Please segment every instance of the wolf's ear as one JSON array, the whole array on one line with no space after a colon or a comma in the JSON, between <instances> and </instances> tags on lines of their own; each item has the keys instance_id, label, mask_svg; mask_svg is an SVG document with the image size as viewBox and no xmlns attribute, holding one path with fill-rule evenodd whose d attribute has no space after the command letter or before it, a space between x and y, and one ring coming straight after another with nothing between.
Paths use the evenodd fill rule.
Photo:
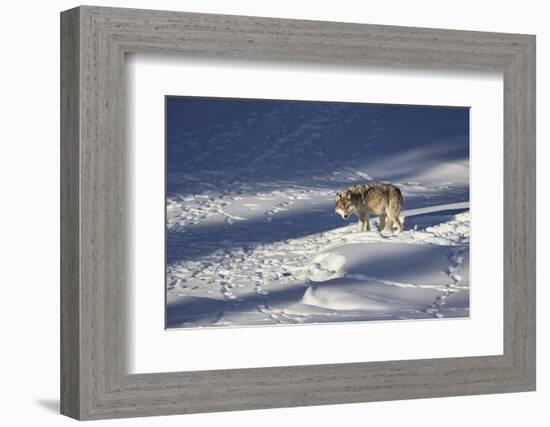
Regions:
<instances>
[{"instance_id":1,"label":"wolf's ear","mask_svg":"<svg viewBox=\"0 0 550 427\"><path fill-rule=\"evenodd\" d=\"M337 191L336 195L336 199L338 200L342 197L341 193L338 193Z\"/></svg>"}]
</instances>

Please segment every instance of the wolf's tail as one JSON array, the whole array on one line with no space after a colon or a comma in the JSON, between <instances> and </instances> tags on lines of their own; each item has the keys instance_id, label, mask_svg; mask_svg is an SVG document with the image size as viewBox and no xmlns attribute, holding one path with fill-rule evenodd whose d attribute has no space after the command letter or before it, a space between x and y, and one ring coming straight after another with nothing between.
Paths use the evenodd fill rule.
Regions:
<instances>
[{"instance_id":1,"label":"wolf's tail","mask_svg":"<svg viewBox=\"0 0 550 427\"><path fill-rule=\"evenodd\" d=\"M402 208L403 204L403 196L401 191L398 187L394 186L393 185L390 189L389 194L389 208L394 212L398 214L399 214Z\"/></svg>"}]
</instances>

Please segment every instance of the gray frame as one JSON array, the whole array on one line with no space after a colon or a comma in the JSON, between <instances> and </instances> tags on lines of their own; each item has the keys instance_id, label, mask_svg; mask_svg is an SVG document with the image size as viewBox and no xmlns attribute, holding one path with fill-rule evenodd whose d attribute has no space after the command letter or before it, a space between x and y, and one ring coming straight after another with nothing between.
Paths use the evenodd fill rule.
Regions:
<instances>
[{"instance_id":1,"label":"gray frame","mask_svg":"<svg viewBox=\"0 0 550 427\"><path fill-rule=\"evenodd\" d=\"M461 31L171 12L83 6L61 14L61 413L79 419L94 419L220 411L524 391L535 390L535 36L525 35ZM454 70L487 70L504 72L504 355L493 356L204 371L128 375L125 370L125 217L124 56L131 52L165 53L196 56L358 65L364 64L442 68Z\"/></svg>"}]
</instances>

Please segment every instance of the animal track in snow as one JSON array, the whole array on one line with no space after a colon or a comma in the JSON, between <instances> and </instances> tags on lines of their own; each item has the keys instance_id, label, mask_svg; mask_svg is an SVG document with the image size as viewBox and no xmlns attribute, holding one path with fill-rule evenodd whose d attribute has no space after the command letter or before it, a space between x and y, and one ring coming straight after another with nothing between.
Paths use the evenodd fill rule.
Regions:
<instances>
[{"instance_id":1,"label":"animal track in snow","mask_svg":"<svg viewBox=\"0 0 550 427\"><path fill-rule=\"evenodd\" d=\"M449 268L443 272L450 278L450 283L446 285L446 289L442 295L438 296L431 306L426 311L427 313L432 315L437 318L445 317L441 311L442 307L446 304L446 300L455 293L461 290L460 283L464 278L457 272L464 262L464 255L465 247L459 247L452 250L447 255L449 262Z\"/></svg>"}]
</instances>

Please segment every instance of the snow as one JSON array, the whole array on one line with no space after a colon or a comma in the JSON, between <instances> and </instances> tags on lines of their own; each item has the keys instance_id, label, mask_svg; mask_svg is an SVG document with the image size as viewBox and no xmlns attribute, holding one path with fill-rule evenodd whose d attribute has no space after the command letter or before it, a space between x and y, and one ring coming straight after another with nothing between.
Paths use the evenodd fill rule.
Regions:
<instances>
[{"instance_id":1,"label":"snow","mask_svg":"<svg viewBox=\"0 0 550 427\"><path fill-rule=\"evenodd\" d=\"M461 245L453 246L433 244L427 245L400 243L381 243L377 245L356 243L336 247L321 255L327 266L332 258L338 260L339 269L334 275L309 286L300 303L335 310L358 311L369 317L378 318L425 318L429 315L443 318L449 308L453 308L456 315L459 310L466 317L464 299L453 298L458 302L451 307L447 304L449 296L461 293L467 298L468 290L468 249Z\"/></svg>"},{"instance_id":2,"label":"snow","mask_svg":"<svg viewBox=\"0 0 550 427\"><path fill-rule=\"evenodd\" d=\"M314 115L293 107L277 108L196 132L175 132L168 143L167 242L167 328L297 324L336 321L419 319L469 316L469 219L468 160L456 155L456 138L444 138L440 144L411 149L385 149L382 130L385 124L382 112L375 108L360 113L335 106L318 106ZM402 189L405 209L400 213L406 229L399 235L375 231L378 219L373 217L373 232L356 232L356 217L347 223L334 214L334 193L356 182L392 181ZM342 136L351 125L361 127L369 137L352 141L341 151L335 150L332 132ZM256 141L251 148L240 143L244 138ZM179 146L185 140L187 151Z\"/></svg>"}]
</instances>

